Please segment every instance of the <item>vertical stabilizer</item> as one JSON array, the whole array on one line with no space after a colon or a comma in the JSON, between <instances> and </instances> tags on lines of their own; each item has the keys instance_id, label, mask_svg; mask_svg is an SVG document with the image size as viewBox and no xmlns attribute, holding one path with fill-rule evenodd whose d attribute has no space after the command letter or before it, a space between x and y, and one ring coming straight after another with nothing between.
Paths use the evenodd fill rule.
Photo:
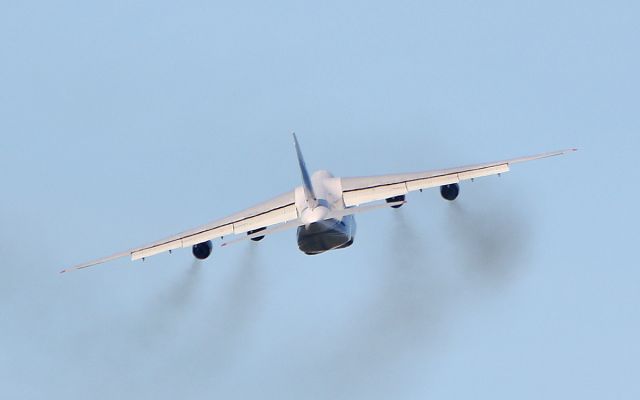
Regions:
<instances>
[{"instance_id":1,"label":"vertical stabilizer","mask_svg":"<svg viewBox=\"0 0 640 400\"><path fill-rule=\"evenodd\" d=\"M313 208L317 207L318 203L317 198L314 192L310 176L307 169L300 147L300 146L295 133L293 133L293 136L299 164L302 176L305 194L309 207Z\"/></svg>"}]
</instances>

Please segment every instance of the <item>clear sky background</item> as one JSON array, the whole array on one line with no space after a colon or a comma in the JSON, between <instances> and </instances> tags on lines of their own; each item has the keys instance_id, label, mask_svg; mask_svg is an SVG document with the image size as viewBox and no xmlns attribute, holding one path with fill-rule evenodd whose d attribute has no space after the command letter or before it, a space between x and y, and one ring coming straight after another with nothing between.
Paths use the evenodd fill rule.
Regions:
<instances>
[{"instance_id":1,"label":"clear sky background","mask_svg":"<svg viewBox=\"0 0 640 400\"><path fill-rule=\"evenodd\" d=\"M114 398L443 399L640 398L640 273L637 262L640 105L640 8L636 1L398 1L308 2L22 1L4 0L0 12L0 260L0 397L10 399ZM355 176L448 167L576 146L577 154L515 166L509 174L464 184L457 204L442 201L437 190L411 195L407 207L358 216L359 232L354 247L313 258L298 252L294 232L275 235L258 244L244 243L219 251L199 266L186 250L136 263L123 260L79 273L58 275L63 267L122 250L222 217L300 185L290 132L296 130L311 169L329 169L337 176Z\"/></svg>"}]
</instances>

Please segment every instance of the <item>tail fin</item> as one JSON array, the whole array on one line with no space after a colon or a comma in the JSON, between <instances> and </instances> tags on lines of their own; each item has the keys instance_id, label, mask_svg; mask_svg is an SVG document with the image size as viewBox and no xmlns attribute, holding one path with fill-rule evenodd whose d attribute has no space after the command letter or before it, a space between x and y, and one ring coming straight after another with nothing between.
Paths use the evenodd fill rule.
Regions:
<instances>
[{"instance_id":1,"label":"tail fin","mask_svg":"<svg viewBox=\"0 0 640 400\"><path fill-rule=\"evenodd\" d=\"M299 164L302 176L306 198L308 203L311 208L315 208L318 204L317 198L314 192L311 180L301 151L300 146L295 133L293 133L293 136Z\"/></svg>"}]
</instances>

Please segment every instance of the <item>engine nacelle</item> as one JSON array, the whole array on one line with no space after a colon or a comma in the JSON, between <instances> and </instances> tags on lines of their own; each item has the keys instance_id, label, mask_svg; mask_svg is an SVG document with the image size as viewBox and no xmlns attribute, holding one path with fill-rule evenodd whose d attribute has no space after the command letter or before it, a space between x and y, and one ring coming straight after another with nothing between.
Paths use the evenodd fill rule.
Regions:
<instances>
[{"instance_id":1,"label":"engine nacelle","mask_svg":"<svg viewBox=\"0 0 640 400\"><path fill-rule=\"evenodd\" d=\"M447 200L451 201L455 200L458 196L460 191L459 186L459 184L455 183L447 185L445 185L441 186L440 191L442 197Z\"/></svg>"},{"instance_id":2,"label":"engine nacelle","mask_svg":"<svg viewBox=\"0 0 640 400\"><path fill-rule=\"evenodd\" d=\"M406 198L405 195L399 195L401 196L397 196L389 198L386 199L386 202L389 203L404 202ZM405 204L401 204L392 206L390 207L397 209L403 206Z\"/></svg>"},{"instance_id":3,"label":"engine nacelle","mask_svg":"<svg viewBox=\"0 0 640 400\"><path fill-rule=\"evenodd\" d=\"M265 228L258 228L260 229L252 230L248 231L247 234L249 236L259 232L265 231L267 229ZM251 238L251 240L257 242L263 240L265 236L259 236Z\"/></svg>"},{"instance_id":4,"label":"engine nacelle","mask_svg":"<svg viewBox=\"0 0 640 400\"><path fill-rule=\"evenodd\" d=\"M211 241L207 241L193 246L192 251L194 257L200 260L204 260L208 258L211 254L212 252L213 246Z\"/></svg>"}]
</instances>

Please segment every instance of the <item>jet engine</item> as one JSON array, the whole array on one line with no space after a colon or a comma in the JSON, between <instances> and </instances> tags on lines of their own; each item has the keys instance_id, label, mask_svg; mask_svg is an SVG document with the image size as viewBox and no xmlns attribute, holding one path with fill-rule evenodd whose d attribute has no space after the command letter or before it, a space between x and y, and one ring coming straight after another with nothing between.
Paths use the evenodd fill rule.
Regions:
<instances>
[{"instance_id":1,"label":"jet engine","mask_svg":"<svg viewBox=\"0 0 640 400\"><path fill-rule=\"evenodd\" d=\"M252 230L248 231L247 234L248 236L266 230L266 228L258 228L260 229ZM257 236L259 237L255 237L251 238L251 240L257 242L262 240L266 236Z\"/></svg>"},{"instance_id":2,"label":"jet engine","mask_svg":"<svg viewBox=\"0 0 640 400\"><path fill-rule=\"evenodd\" d=\"M441 196L445 199L451 201L455 200L458 197L460 189L459 188L459 184L455 183L447 185L440 186L440 190Z\"/></svg>"},{"instance_id":3,"label":"jet engine","mask_svg":"<svg viewBox=\"0 0 640 400\"><path fill-rule=\"evenodd\" d=\"M386 202L389 203L404 202L406 197L404 196L406 195L399 195L401 196L397 196L389 198L386 199ZM403 206L403 204L398 204L400 205L395 205L391 207L397 209Z\"/></svg>"},{"instance_id":4,"label":"jet engine","mask_svg":"<svg viewBox=\"0 0 640 400\"><path fill-rule=\"evenodd\" d=\"M213 246L211 241L205 241L207 242L200 243L193 246L192 251L194 257L200 260L204 260L206 259L211 255Z\"/></svg>"}]
</instances>

